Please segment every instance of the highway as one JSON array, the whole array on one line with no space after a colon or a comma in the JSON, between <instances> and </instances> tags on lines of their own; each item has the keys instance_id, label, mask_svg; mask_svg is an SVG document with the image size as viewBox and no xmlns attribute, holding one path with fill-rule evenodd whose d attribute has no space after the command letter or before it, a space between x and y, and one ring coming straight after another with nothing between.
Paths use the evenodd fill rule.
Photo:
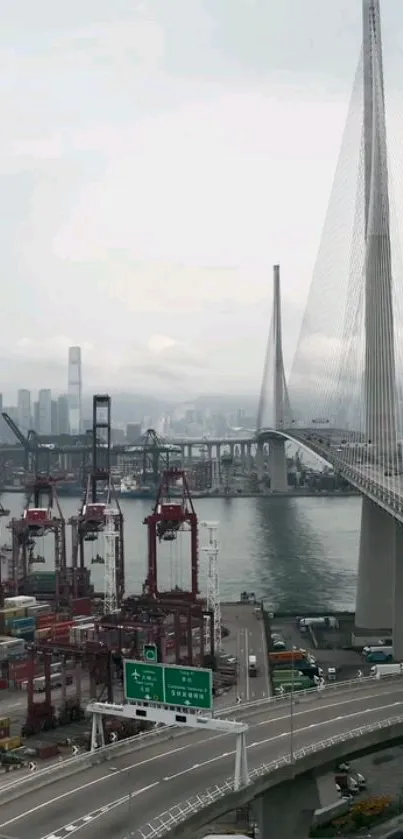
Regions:
<instances>
[{"instance_id":1,"label":"highway","mask_svg":"<svg viewBox=\"0 0 403 839\"><path fill-rule=\"evenodd\" d=\"M235 704L237 695L245 702L266 698L270 696L269 685L269 678L263 620L258 619L254 606L249 604L227 603L222 605L222 624L229 630L229 636L223 639L223 648L226 653L234 656L237 660L237 686L225 698L225 704ZM248 659L251 654L256 656L258 676L250 679L248 672ZM218 705L222 704L219 700Z\"/></svg>"},{"instance_id":2,"label":"highway","mask_svg":"<svg viewBox=\"0 0 403 839\"><path fill-rule=\"evenodd\" d=\"M100 829L110 839L119 839L165 810L212 785L218 784L233 774L235 741L231 736L211 733L187 734L143 749L115 759L113 763L103 764L34 792L22 794L21 800L1 806L0 836L15 839L62 839L75 832L81 833L79 839L98 839ZM374 683L359 690L325 691L304 699L293 708L293 748L297 749L347 731L398 715L403 709L403 682ZM290 705L276 705L266 707L253 714L246 708L237 715L237 719L249 722L248 743L249 768L254 768L290 752Z\"/></svg>"}]
</instances>

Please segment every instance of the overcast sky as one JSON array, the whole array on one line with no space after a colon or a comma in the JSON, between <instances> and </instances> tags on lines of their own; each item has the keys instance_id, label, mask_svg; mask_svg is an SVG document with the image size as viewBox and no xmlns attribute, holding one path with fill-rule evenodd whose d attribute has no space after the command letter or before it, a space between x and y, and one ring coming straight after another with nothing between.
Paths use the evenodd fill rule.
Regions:
<instances>
[{"instance_id":1,"label":"overcast sky","mask_svg":"<svg viewBox=\"0 0 403 839\"><path fill-rule=\"evenodd\" d=\"M361 0L85 0L12 0L0 0L0 98L2 110L0 193L1 207L0 239L3 280L0 344L1 388L48 386L64 390L68 344L82 345L86 386L115 386L166 393L170 390L182 397L200 391L242 392L259 390L270 314L272 263L279 261L282 267L285 357L290 360L308 291L348 105L361 39ZM402 0L383 0L385 39L400 54L403 41Z\"/></svg>"}]
</instances>

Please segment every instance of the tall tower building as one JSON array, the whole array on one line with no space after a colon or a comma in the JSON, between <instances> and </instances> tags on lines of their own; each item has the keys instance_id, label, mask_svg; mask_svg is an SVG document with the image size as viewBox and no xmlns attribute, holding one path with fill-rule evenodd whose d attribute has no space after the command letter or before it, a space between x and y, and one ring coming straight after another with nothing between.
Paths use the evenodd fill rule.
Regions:
<instances>
[{"instance_id":1,"label":"tall tower building","mask_svg":"<svg viewBox=\"0 0 403 839\"><path fill-rule=\"evenodd\" d=\"M45 435L50 435L52 432L52 408L51 389L41 389L38 394L39 433Z\"/></svg>"},{"instance_id":2,"label":"tall tower building","mask_svg":"<svg viewBox=\"0 0 403 839\"><path fill-rule=\"evenodd\" d=\"M68 391L69 413L69 418L70 434L81 434L82 426L82 385L81 362L81 348L77 346L69 348L68 355Z\"/></svg>"},{"instance_id":3,"label":"tall tower building","mask_svg":"<svg viewBox=\"0 0 403 839\"><path fill-rule=\"evenodd\" d=\"M25 437L32 426L31 411L31 394L29 390L25 389L19 389L17 396L18 424Z\"/></svg>"}]
</instances>

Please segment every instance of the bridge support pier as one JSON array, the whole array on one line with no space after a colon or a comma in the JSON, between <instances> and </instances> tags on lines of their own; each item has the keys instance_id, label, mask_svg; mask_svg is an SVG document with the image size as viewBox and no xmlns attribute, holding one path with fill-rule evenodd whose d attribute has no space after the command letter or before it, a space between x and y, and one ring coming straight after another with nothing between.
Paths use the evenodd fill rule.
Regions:
<instances>
[{"instance_id":1,"label":"bridge support pier","mask_svg":"<svg viewBox=\"0 0 403 839\"><path fill-rule=\"evenodd\" d=\"M257 445L256 452L256 466L258 481L262 481L264 472L264 446L263 441L259 441Z\"/></svg>"},{"instance_id":2,"label":"bridge support pier","mask_svg":"<svg viewBox=\"0 0 403 839\"><path fill-rule=\"evenodd\" d=\"M393 592L394 596L393 625L392 633L394 657L396 661L403 662L403 525L398 521L394 520L395 532L395 565L394 588Z\"/></svg>"},{"instance_id":3,"label":"bridge support pier","mask_svg":"<svg viewBox=\"0 0 403 839\"><path fill-rule=\"evenodd\" d=\"M269 789L254 803L254 816L258 824L260 836L264 839L308 839L311 828L315 811L337 806L339 802L334 781L334 774L328 774L321 776L317 776L313 773L306 773L292 780Z\"/></svg>"},{"instance_id":4,"label":"bridge support pier","mask_svg":"<svg viewBox=\"0 0 403 839\"><path fill-rule=\"evenodd\" d=\"M391 628L394 611L394 578L395 574L396 528L394 519L373 501L364 496L362 500L362 509L358 573L355 623L358 628L376 631ZM403 570L401 574L403 579Z\"/></svg>"},{"instance_id":5,"label":"bridge support pier","mask_svg":"<svg viewBox=\"0 0 403 839\"><path fill-rule=\"evenodd\" d=\"M90 750L92 752L99 748L103 748L105 745L105 739L103 723L102 715L95 713L92 716L92 722L91 743Z\"/></svg>"},{"instance_id":6,"label":"bridge support pier","mask_svg":"<svg viewBox=\"0 0 403 839\"><path fill-rule=\"evenodd\" d=\"M236 735L235 771L234 776L234 789L237 790L247 785L249 781L247 758L246 737L244 732Z\"/></svg>"},{"instance_id":7,"label":"bridge support pier","mask_svg":"<svg viewBox=\"0 0 403 839\"><path fill-rule=\"evenodd\" d=\"M276 437L270 439L269 444L269 465L270 487L273 492L285 492L288 490L287 467L285 448L285 440Z\"/></svg>"}]
</instances>

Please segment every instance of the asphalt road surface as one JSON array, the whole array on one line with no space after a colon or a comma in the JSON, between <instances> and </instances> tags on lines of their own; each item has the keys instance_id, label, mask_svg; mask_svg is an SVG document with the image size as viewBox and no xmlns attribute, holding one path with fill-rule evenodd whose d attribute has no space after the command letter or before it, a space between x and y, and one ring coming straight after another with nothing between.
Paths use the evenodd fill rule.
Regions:
<instances>
[{"instance_id":1,"label":"asphalt road surface","mask_svg":"<svg viewBox=\"0 0 403 839\"><path fill-rule=\"evenodd\" d=\"M230 635L223 640L223 648L226 653L234 655L238 663L238 677L235 691L231 691L231 696L238 696L244 701L252 701L270 696L269 687L268 664L263 620L258 618L254 606L247 604L234 604L222 604L222 621L229 631ZM250 655L256 656L257 668L257 676L250 678L248 672L248 659ZM229 702L228 695L225 704Z\"/></svg>"},{"instance_id":2,"label":"asphalt road surface","mask_svg":"<svg viewBox=\"0 0 403 839\"><path fill-rule=\"evenodd\" d=\"M190 734L157 744L115 759L113 764L103 764L34 792L23 794L20 801L2 805L0 817L0 837L17 839L65 839L74 832L80 833L79 839L98 839L100 832L110 839L119 839L164 811L208 787L221 782L233 774L235 742L232 736L208 732L204 734ZM375 683L357 690L325 691L303 699L293 708L293 750L361 726L396 716L403 712L403 682L399 682ZM269 706L253 715L246 708L236 716L249 722L248 743L248 760L250 769L274 760L290 751L290 705Z\"/></svg>"}]
</instances>

